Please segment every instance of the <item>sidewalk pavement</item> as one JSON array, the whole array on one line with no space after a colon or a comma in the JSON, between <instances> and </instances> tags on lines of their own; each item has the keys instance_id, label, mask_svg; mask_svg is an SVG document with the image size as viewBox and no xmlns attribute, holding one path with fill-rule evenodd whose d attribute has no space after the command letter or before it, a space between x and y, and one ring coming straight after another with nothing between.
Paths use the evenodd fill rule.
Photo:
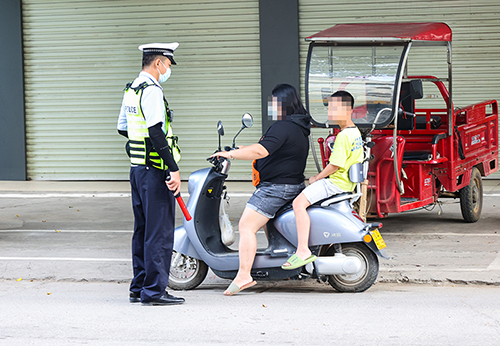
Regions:
<instances>
[{"instance_id":1,"label":"sidewalk pavement","mask_svg":"<svg viewBox=\"0 0 500 346\"><path fill-rule=\"evenodd\" d=\"M49 181L42 180L28 181L10 181L0 180L0 193L14 192L18 193L53 192L95 192L126 193L130 191L130 186L128 181ZM229 191L240 192L253 192L254 188L250 181L225 181ZM483 189L485 194L490 193L500 193L500 180L494 179L483 179ZM187 193L187 181L182 181L182 192Z\"/></svg>"},{"instance_id":2,"label":"sidewalk pavement","mask_svg":"<svg viewBox=\"0 0 500 346\"><path fill-rule=\"evenodd\" d=\"M106 193L130 193L130 185L128 181L45 181L41 180L31 181L10 181L0 180L0 193L20 193L24 194L35 193L53 193L57 192L64 193L90 193L95 192ZM227 181L226 183L228 190L238 192L254 192L254 188L250 181ZM181 193L187 193L187 181L182 181ZM500 193L500 186L498 189Z\"/></svg>"},{"instance_id":3,"label":"sidewalk pavement","mask_svg":"<svg viewBox=\"0 0 500 346\"><path fill-rule=\"evenodd\" d=\"M130 203L129 183L125 181L0 181L0 279L13 279L89 281L130 281L131 275L130 244L133 226L133 218ZM457 200L445 200L431 211L423 210L400 214L393 214L381 221L384 225L381 232L388 246L387 251L392 258L388 260L380 259L380 270L378 282L407 282L428 283L443 282L500 285L500 228L497 205L500 209L500 180L484 179L484 204L481 218L477 223L469 224L463 221ZM246 201L254 189L250 182L230 181L226 183L231 201L227 211L235 229ZM203 284L225 286L228 280L218 279L211 271ZM258 232L259 247L265 247L267 243L264 233ZM182 194L187 202L187 182L183 182ZM182 224L182 214L178 211L175 225ZM309 284L318 285L316 281L310 280Z\"/></svg>"}]
</instances>

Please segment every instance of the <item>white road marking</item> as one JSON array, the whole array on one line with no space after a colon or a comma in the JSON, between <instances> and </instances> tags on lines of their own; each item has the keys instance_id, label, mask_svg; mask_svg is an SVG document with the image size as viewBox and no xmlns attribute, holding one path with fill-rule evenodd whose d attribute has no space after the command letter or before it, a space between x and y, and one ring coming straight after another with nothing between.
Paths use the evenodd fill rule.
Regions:
<instances>
[{"instance_id":1,"label":"white road marking","mask_svg":"<svg viewBox=\"0 0 500 346\"><path fill-rule=\"evenodd\" d=\"M92 262L131 262L131 259L111 258L90 258L68 257L0 257L0 261L69 261Z\"/></svg>"},{"instance_id":2,"label":"white road marking","mask_svg":"<svg viewBox=\"0 0 500 346\"><path fill-rule=\"evenodd\" d=\"M112 198L127 197L131 197L131 193L37 193L39 194L31 193L3 193L5 194L0 194L0 198L19 198L23 199L38 198L96 198Z\"/></svg>"},{"instance_id":3,"label":"white road marking","mask_svg":"<svg viewBox=\"0 0 500 346\"><path fill-rule=\"evenodd\" d=\"M499 254L497 256L488 267L488 270L500 270L500 251Z\"/></svg>"},{"instance_id":4,"label":"white road marking","mask_svg":"<svg viewBox=\"0 0 500 346\"><path fill-rule=\"evenodd\" d=\"M0 198L18 198L22 199L39 198L120 198L124 197L129 198L131 197L131 193L114 193L103 192L99 193L36 193L8 193L0 194ZM228 196L231 197L249 197L253 194L249 193L230 193L229 191ZM182 193L182 197L189 198L190 195L187 193Z\"/></svg>"},{"instance_id":5,"label":"white road marking","mask_svg":"<svg viewBox=\"0 0 500 346\"><path fill-rule=\"evenodd\" d=\"M132 193L120 193L100 192L98 193L32 193L6 193L0 194L0 198L17 198L21 199L40 198L130 198ZM234 193L228 192L229 197L242 197L248 198L252 196L252 193ZM486 197L500 197L500 194L496 193L484 193L483 196ZM183 193L182 196L186 198L190 198L188 193Z\"/></svg>"},{"instance_id":6,"label":"white road marking","mask_svg":"<svg viewBox=\"0 0 500 346\"><path fill-rule=\"evenodd\" d=\"M14 233L21 232L38 233L36 232L43 233L133 233L133 230L58 230L52 229L42 230L20 229L13 229L9 230L0 230L0 233Z\"/></svg>"},{"instance_id":7,"label":"white road marking","mask_svg":"<svg viewBox=\"0 0 500 346\"><path fill-rule=\"evenodd\" d=\"M462 236L473 237L477 236L478 237L500 237L500 233L445 233L439 232L441 233L431 232L427 233L423 232L406 232L408 233L403 232L393 233L390 232L385 234L383 229L381 229L380 232L384 237L395 236L451 236L458 237Z\"/></svg>"},{"instance_id":8,"label":"white road marking","mask_svg":"<svg viewBox=\"0 0 500 346\"><path fill-rule=\"evenodd\" d=\"M450 267L431 268L424 266L419 267L392 267L388 268L380 267L379 271L384 272L396 272L401 271L416 272L420 271L431 272L451 271L452 272L484 272L489 271L494 269L486 268L456 268Z\"/></svg>"},{"instance_id":9,"label":"white road marking","mask_svg":"<svg viewBox=\"0 0 500 346\"><path fill-rule=\"evenodd\" d=\"M4 230L0 230L0 233L15 233L19 232L40 233L133 233L133 230L68 230L60 229L62 230L48 229L8 229ZM383 229L381 232L384 237L397 236L450 236L457 237L461 236L474 237L500 237L500 233L432 233L416 232L409 233L411 232L406 233L402 232L394 233L383 233ZM265 233L262 229L258 232Z\"/></svg>"}]
</instances>

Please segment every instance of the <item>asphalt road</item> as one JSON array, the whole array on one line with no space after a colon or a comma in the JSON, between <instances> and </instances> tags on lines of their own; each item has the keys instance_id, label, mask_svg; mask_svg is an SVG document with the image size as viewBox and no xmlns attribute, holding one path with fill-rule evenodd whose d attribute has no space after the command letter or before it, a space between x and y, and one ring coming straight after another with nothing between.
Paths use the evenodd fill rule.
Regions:
<instances>
[{"instance_id":1,"label":"asphalt road","mask_svg":"<svg viewBox=\"0 0 500 346\"><path fill-rule=\"evenodd\" d=\"M191 291L173 293L187 298L184 306L148 307L128 303L128 285L131 275L130 245L133 221L129 195L124 184L102 184L96 190L89 190L89 184L80 183L68 190L58 190L64 183L51 182L39 191L39 184L22 184L31 188L21 189L0 183L0 345L212 345L256 344L275 345L500 345L500 226L498 212L500 201L497 182L489 182L485 191L483 212L480 220L472 225L463 222L458 204L450 200L431 211L422 210L387 217L381 232L387 244L391 260L381 259L378 281L368 291L357 294L337 294L328 284L310 279L301 281L291 280L259 284L234 297L223 297L222 292L229 283L210 273L200 287ZM231 189L231 202L227 209L235 227L249 194L248 190ZM265 235L258 234L259 246L266 246ZM183 221L178 212L177 225Z\"/></svg>"},{"instance_id":2,"label":"asphalt road","mask_svg":"<svg viewBox=\"0 0 500 346\"><path fill-rule=\"evenodd\" d=\"M340 294L321 284L308 284L292 281L271 285L258 285L232 298L221 295L225 285L207 287L177 294L186 298L186 303L178 306L150 307L127 303L128 285L116 283L85 283L23 280L0 282L1 313L0 318L0 345L35 345L39 346L76 345L340 345L470 345L492 346L500 344L500 297L498 287L481 285L469 286L437 283L433 285L377 284L366 292L357 294Z\"/></svg>"}]
</instances>

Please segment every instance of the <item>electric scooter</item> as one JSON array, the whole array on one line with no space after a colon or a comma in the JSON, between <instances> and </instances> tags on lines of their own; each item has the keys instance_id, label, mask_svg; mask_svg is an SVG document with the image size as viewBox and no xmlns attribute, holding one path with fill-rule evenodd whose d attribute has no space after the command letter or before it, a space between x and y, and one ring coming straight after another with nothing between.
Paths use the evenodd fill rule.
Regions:
<instances>
[{"instance_id":1,"label":"electric scooter","mask_svg":"<svg viewBox=\"0 0 500 346\"><path fill-rule=\"evenodd\" d=\"M295 218L291 203L281 208L274 218L267 222L268 248L257 250L251 274L258 281L311 277L326 280L339 292L363 292L372 286L378 276L379 266L378 256L387 258L384 250L385 244L378 230L383 224L364 223L352 206L355 200L360 197L361 193L344 193L310 206L308 210L311 221L309 244L311 251L319 258L306 266L291 270L284 270L280 267L295 252L297 244L297 235ZM168 287L181 290L195 289L205 278L209 267L220 278L233 279L236 275L239 265L238 251L229 248L221 241L221 228L219 222L220 204L226 193L225 184L232 162L222 157L207 158L213 166L195 171L190 175L188 183L189 199L187 208L192 217L190 221L183 219L183 225L175 229L174 243ZM365 145L366 161L362 164L357 164L350 168L350 179L359 185L363 181L366 174L370 147ZM233 139L232 148L235 148L235 139L243 129L251 127L253 123L252 115L245 113L242 118L242 127ZM221 136L225 133L220 120L218 124L219 142L218 152L221 150Z\"/></svg>"}]
</instances>

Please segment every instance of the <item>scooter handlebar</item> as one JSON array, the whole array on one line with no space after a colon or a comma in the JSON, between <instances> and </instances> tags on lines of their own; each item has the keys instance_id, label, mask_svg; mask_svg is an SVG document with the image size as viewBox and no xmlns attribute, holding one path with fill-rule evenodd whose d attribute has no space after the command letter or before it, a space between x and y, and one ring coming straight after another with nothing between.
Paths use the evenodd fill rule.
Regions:
<instances>
[{"instance_id":1,"label":"scooter handlebar","mask_svg":"<svg viewBox=\"0 0 500 346\"><path fill-rule=\"evenodd\" d=\"M223 162L228 160L227 158L220 156L212 156L205 159L215 166L222 164ZM220 151L217 151L213 154L215 154ZM228 151L230 150L225 150ZM233 150L232 148L231 150Z\"/></svg>"}]
</instances>

